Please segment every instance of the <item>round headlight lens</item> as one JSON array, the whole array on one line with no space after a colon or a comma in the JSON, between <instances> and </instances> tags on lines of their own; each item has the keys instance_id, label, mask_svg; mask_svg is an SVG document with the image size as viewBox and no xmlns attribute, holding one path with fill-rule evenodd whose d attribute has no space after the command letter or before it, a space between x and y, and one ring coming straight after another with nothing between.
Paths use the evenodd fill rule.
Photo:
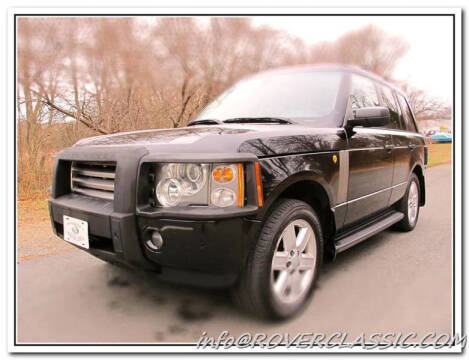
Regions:
<instances>
[{"instance_id":1,"label":"round headlight lens","mask_svg":"<svg viewBox=\"0 0 469 360\"><path fill-rule=\"evenodd\" d=\"M225 188L219 188L215 190L214 190L211 195L211 201L213 205L220 207L226 207L234 204L235 200L235 194L232 190Z\"/></svg>"},{"instance_id":2,"label":"round headlight lens","mask_svg":"<svg viewBox=\"0 0 469 360\"><path fill-rule=\"evenodd\" d=\"M202 180L203 174L202 168L200 165L192 164L187 164L186 167L185 172L188 179L192 182L198 182Z\"/></svg>"},{"instance_id":3,"label":"round headlight lens","mask_svg":"<svg viewBox=\"0 0 469 360\"><path fill-rule=\"evenodd\" d=\"M175 163L169 163L162 166L156 189L156 196L159 202L163 207L167 207L186 204L194 203L206 203L207 199L203 199L203 194L197 195L205 189L207 196L208 188L206 185L208 180L209 168L209 164Z\"/></svg>"},{"instance_id":4,"label":"round headlight lens","mask_svg":"<svg viewBox=\"0 0 469 360\"><path fill-rule=\"evenodd\" d=\"M194 195L200 191L204 186L207 180L207 167L197 164L185 164L185 170L183 174L185 175L182 180L183 186L182 185L184 195Z\"/></svg>"},{"instance_id":5,"label":"round headlight lens","mask_svg":"<svg viewBox=\"0 0 469 360\"><path fill-rule=\"evenodd\" d=\"M182 190L180 182L176 179L165 179L161 181L157 184L156 192L157 198L161 205L168 207L174 206L178 204L181 198Z\"/></svg>"},{"instance_id":6,"label":"round headlight lens","mask_svg":"<svg viewBox=\"0 0 469 360\"><path fill-rule=\"evenodd\" d=\"M163 177L167 178L171 178L178 179L184 176L185 165L183 164L172 163L164 165L163 170Z\"/></svg>"}]
</instances>

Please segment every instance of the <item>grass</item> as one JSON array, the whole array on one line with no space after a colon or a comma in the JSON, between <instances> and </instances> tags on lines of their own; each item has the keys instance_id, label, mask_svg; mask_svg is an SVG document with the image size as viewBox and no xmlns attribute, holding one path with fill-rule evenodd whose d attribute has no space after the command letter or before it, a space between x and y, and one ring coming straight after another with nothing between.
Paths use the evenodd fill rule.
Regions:
<instances>
[{"instance_id":1,"label":"grass","mask_svg":"<svg viewBox=\"0 0 469 360\"><path fill-rule=\"evenodd\" d=\"M35 223L44 222L50 221L48 211L48 203L46 199L38 199L34 200L22 200L17 202L18 210L18 223L19 225Z\"/></svg>"},{"instance_id":2,"label":"grass","mask_svg":"<svg viewBox=\"0 0 469 360\"><path fill-rule=\"evenodd\" d=\"M30 260L38 257L60 253L73 250L73 246L61 240L53 234L48 211L48 204L46 199L38 199L36 200L22 200L17 202L18 212L17 245L18 256L17 261L20 262Z\"/></svg>"},{"instance_id":3,"label":"grass","mask_svg":"<svg viewBox=\"0 0 469 360\"><path fill-rule=\"evenodd\" d=\"M428 144L428 167L431 167L437 165L449 163L451 162L452 148L452 143L443 143L441 144Z\"/></svg>"}]
</instances>

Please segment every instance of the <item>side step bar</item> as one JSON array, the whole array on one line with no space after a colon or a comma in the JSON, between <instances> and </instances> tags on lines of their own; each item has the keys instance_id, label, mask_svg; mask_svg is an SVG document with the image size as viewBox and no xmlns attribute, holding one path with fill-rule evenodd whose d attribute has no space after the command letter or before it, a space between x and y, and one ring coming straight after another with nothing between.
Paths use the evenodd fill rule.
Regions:
<instances>
[{"instance_id":1,"label":"side step bar","mask_svg":"<svg viewBox=\"0 0 469 360\"><path fill-rule=\"evenodd\" d=\"M346 236L342 238L335 242L335 250L336 254L342 252L376 234L398 222L404 217L404 214L400 212L395 211L375 222L363 229Z\"/></svg>"}]
</instances>

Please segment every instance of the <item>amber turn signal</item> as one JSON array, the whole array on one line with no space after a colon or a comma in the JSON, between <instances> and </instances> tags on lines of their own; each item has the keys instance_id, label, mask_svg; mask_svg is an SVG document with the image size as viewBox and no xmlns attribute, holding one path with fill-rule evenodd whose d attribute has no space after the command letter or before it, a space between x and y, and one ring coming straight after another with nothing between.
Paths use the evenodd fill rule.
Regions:
<instances>
[{"instance_id":1,"label":"amber turn signal","mask_svg":"<svg viewBox=\"0 0 469 360\"><path fill-rule=\"evenodd\" d=\"M244 205L244 170L242 162L237 164L238 172L238 207L243 207Z\"/></svg>"},{"instance_id":2,"label":"amber turn signal","mask_svg":"<svg viewBox=\"0 0 469 360\"><path fill-rule=\"evenodd\" d=\"M254 164L255 168L255 172L256 186L257 194L258 206L261 207L263 206L263 193L261 175L260 166L258 162L255 162Z\"/></svg>"},{"instance_id":3,"label":"amber turn signal","mask_svg":"<svg viewBox=\"0 0 469 360\"><path fill-rule=\"evenodd\" d=\"M214 169L212 173L213 178L216 182L221 183L226 183L232 181L234 177L234 172L232 167L226 166L219 166Z\"/></svg>"}]
</instances>

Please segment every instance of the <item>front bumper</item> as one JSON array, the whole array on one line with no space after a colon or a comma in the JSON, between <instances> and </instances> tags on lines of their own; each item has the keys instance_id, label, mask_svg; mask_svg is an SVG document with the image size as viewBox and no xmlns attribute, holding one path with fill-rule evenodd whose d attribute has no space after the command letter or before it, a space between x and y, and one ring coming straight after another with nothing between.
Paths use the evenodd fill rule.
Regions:
<instances>
[{"instance_id":1,"label":"front bumper","mask_svg":"<svg viewBox=\"0 0 469 360\"><path fill-rule=\"evenodd\" d=\"M222 211L218 214L204 213L173 213L169 212L149 213L139 211L135 198L139 166L147 151L123 151L116 155L116 150L107 153L103 147L97 151L71 148L69 151L59 154L49 206L52 225L55 233L63 239L63 219L64 215L87 221L90 247L87 252L106 261L153 271L163 280L193 285L211 287L224 287L232 285L245 264L249 250L260 229L260 222L246 217L258 211L256 207L248 207L242 212L227 213ZM73 193L62 184L68 181L61 181L67 174L68 162L77 160L117 161L117 168L115 197L114 201L89 197ZM160 251L155 251L146 245L149 230L158 230L163 237L164 245Z\"/></svg>"},{"instance_id":2,"label":"front bumper","mask_svg":"<svg viewBox=\"0 0 469 360\"><path fill-rule=\"evenodd\" d=\"M89 226L90 248L84 250L97 257L110 262L153 271L163 280L199 286L214 287L226 287L234 283L247 258L248 251L260 228L260 223L243 217L214 220L202 220L158 219L140 216L130 213L117 213L113 211L109 201L89 198L73 194L69 194L49 201L50 214L54 232L63 239L63 216L66 215L87 221ZM148 229L160 231L165 244L160 251L155 251L145 245L145 235Z\"/></svg>"}]
</instances>

